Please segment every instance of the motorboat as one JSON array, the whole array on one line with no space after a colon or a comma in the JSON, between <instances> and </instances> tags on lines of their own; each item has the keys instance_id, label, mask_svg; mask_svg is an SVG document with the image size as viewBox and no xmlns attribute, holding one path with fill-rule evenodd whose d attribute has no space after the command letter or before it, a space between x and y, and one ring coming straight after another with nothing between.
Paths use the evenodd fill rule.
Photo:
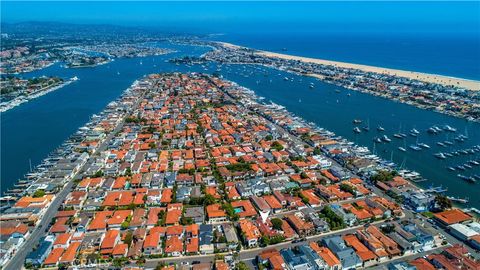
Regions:
<instances>
[{"instance_id":1,"label":"motorboat","mask_svg":"<svg viewBox=\"0 0 480 270\"><path fill-rule=\"evenodd\" d=\"M421 148L416 145L410 145L409 148L413 150L418 151L423 150Z\"/></svg>"},{"instance_id":2,"label":"motorboat","mask_svg":"<svg viewBox=\"0 0 480 270\"><path fill-rule=\"evenodd\" d=\"M450 132L455 132L458 130L448 125L445 125L443 128L443 130Z\"/></svg>"},{"instance_id":3,"label":"motorboat","mask_svg":"<svg viewBox=\"0 0 480 270\"><path fill-rule=\"evenodd\" d=\"M393 137L401 139L404 137L400 134L398 133L394 133L396 134L393 134Z\"/></svg>"},{"instance_id":4,"label":"motorboat","mask_svg":"<svg viewBox=\"0 0 480 270\"><path fill-rule=\"evenodd\" d=\"M362 122L363 121L359 119L355 119L351 122L353 122L353 124L361 124Z\"/></svg>"},{"instance_id":5,"label":"motorboat","mask_svg":"<svg viewBox=\"0 0 480 270\"><path fill-rule=\"evenodd\" d=\"M419 146L427 149L430 149L430 146L424 143L418 143Z\"/></svg>"}]
</instances>

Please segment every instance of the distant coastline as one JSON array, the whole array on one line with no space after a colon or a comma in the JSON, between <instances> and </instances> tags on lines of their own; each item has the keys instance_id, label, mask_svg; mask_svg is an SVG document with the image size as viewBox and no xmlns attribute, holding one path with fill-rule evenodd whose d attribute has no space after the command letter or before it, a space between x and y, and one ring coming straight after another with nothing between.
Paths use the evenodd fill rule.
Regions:
<instances>
[{"instance_id":1,"label":"distant coastline","mask_svg":"<svg viewBox=\"0 0 480 270\"><path fill-rule=\"evenodd\" d=\"M430 83L434 83L446 86L453 86L462 88L473 91L480 91L480 81L472 80L441 75L424 73L420 72L402 70L380 67L359 64L335 61L319 59L317 58L304 57L259 50L255 49L254 53L261 56L277 58L288 60L300 61L307 63L312 63L324 65L328 65L343 68L347 68L360 70L368 72L391 75L420 81ZM234 48L246 48L246 47L224 42L217 42L225 47ZM314 77L320 77L315 74L310 74Z\"/></svg>"}]
</instances>

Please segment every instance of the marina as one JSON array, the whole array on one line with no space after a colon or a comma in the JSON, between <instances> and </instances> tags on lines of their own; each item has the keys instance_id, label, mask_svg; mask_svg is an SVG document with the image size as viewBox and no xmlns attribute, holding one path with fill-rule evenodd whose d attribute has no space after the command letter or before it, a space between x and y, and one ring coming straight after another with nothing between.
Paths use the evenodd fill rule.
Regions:
<instances>
[{"instance_id":1,"label":"marina","mask_svg":"<svg viewBox=\"0 0 480 270\"><path fill-rule=\"evenodd\" d=\"M207 2L169 3L157 2L34 2L3 1L0 60L0 131L0 228L0 268L6 270L29 269L122 269L190 270L363 269L401 270L422 269L480 269L480 67L478 3L430 2L360 2L356 3L316 2Z\"/></svg>"},{"instance_id":2,"label":"marina","mask_svg":"<svg viewBox=\"0 0 480 270\"><path fill-rule=\"evenodd\" d=\"M269 68L252 65L219 65L211 63L200 65L179 65L167 62L168 59L185 55L185 49L195 48L194 53L201 54L209 49L197 46L162 44L162 47L171 48L178 52L167 55L146 57L142 58L142 64L136 59L120 59L98 67L72 70L55 65L43 70L25 74L25 76L54 75L69 77L78 76L80 81L7 112L2 118L2 128L5 132L1 142L6 147L2 161L2 190L12 188L16 180L29 171L29 158L34 165L39 163L47 154L87 121L91 115L97 112L139 76L148 73L166 71L198 71L221 74L224 78L236 82L253 90L267 101L272 101L287 108L295 114L321 127L328 129L360 146L366 146L373 154L397 167L401 170L408 170L418 172L420 176L409 174L405 176L423 187L431 184L447 186L449 195L457 197L466 195L471 198L475 197L470 183L457 177L457 167L471 160L478 162L480 155L474 146L479 144L480 126L476 123L391 101L378 97L346 89L339 91L339 87L323 83L319 80ZM42 143L27 140L28 133L13 134L8 130L25 130L29 129L44 130L46 126L51 127L48 132L37 132ZM480 167L470 163L471 169L464 167L463 174L469 177L480 174ZM429 134L428 129L434 126L446 128L446 124L457 132L444 130L435 134ZM449 153L451 157L445 154L446 159L438 159L433 154L438 152ZM467 205L480 207L480 201L471 199ZM54 102L54 98L66 101L60 103ZM54 122L63 127L56 130ZM360 132L354 132L355 124ZM360 112L354 108L365 108ZM27 119L19 122L13 119ZM128 65L133 65L136 69L131 69ZM314 83L315 89L308 87ZM378 114L377 110L382 110L383 114ZM399 131L400 125L405 132ZM456 170L446 169L451 167Z\"/></svg>"}]
</instances>

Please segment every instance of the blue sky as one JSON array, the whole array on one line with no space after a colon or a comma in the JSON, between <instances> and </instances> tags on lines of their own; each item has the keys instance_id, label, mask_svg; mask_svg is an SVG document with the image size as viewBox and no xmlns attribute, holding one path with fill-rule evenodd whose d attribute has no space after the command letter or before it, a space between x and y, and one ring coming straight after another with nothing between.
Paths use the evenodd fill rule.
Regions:
<instances>
[{"instance_id":1,"label":"blue sky","mask_svg":"<svg viewBox=\"0 0 480 270\"><path fill-rule=\"evenodd\" d=\"M480 30L480 5L478 1L468 2L358 2L241 2L139 2L115 1L101 2L93 1L87 2L59 1L51 2L1 1L1 22L44 21L53 21L75 23L102 23L122 25L150 26L173 30L211 33L240 32L284 31L299 32L408 32L425 33L462 32L479 34Z\"/></svg>"}]
</instances>

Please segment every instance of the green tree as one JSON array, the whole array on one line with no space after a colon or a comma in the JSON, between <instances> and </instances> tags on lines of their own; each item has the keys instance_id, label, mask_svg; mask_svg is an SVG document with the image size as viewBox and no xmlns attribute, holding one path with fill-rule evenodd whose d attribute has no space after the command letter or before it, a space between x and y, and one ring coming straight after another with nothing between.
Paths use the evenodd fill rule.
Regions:
<instances>
[{"instance_id":1,"label":"green tree","mask_svg":"<svg viewBox=\"0 0 480 270\"><path fill-rule=\"evenodd\" d=\"M452 208L452 201L445 196L443 195L437 195L435 198L435 202L438 207L438 208L440 211L444 211L444 210Z\"/></svg>"},{"instance_id":2,"label":"green tree","mask_svg":"<svg viewBox=\"0 0 480 270\"><path fill-rule=\"evenodd\" d=\"M104 176L104 174L102 170L97 171L93 176L95 177L95 178Z\"/></svg>"},{"instance_id":3,"label":"green tree","mask_svg":"<svg viewBox=\"0 0 480 270\"><path fill-rule=\"evenodd\" d=\"M274 245L282 242L286 239L285 238L283 235L275 235L271 237L270 238L270 245Z\"/></svg>"},{"instance_id":4,"label":"green tree","mask_svg":"<svg viewBox=\"0 0 480 270\"><path fill-rule=\"evenodd\" d=\"M128 231L125 236L124 241L124 243L128 245L129 247L131 244L133 239L133 235L131 231Z\"/></svg>"},{"instance_id":5,"label":"green tree","mask_svg":"<svg viewBox=\"0 0 480 270\"><path fill-rule=\"evenodd\" d=\"M182 216L180 219L180 224L183 225L188 225L193 224L193 219L189 217Z\"/></svg>"},{"instance_id":6,"label":"green tree","mask_svg":"<svg viewBox=\"0 0 480 270\"><path fill-rule=\"evenodd\" d=\"M354 195L355 194L355 190L357 190L352 186L350 185L345 183L341 183L339 187L341 191L347 192Z\"/></svg>"},{"instance_id":7,"label":"green tree","mask_svg":"<svg viewBox=\"0 0 480 270\"><path fill-rule=\"evenodd\" d=\"M344 228L345 226L345 224L343 218L335 214L335 212L327 205L320 211L321 217L323 217L325 220L329 225L331 230L335 230Z\"/></svg>"},{"instance_id":8,"label":"green tree","mask_svg":"<svg viewBox=\"0 0 480 270\"><path fill-rule=\"evenodd\" d=\"M251 164L242 162L237 162L239 163L231 164L226 165L226 168L231 171L247 171L251 170Z\"/></svg>"},{"instance_id":9,"label":"green tree","mask_svg":"<svg viewBox=\"0 0 480 270\"><path fill-rule=\"evenodd\" d=\"M121 229L125 230L128 229L129 225L129 222L127 221L125 221L121 223Z\"/></svg>"},{"instance_id":10,"label":"green tree","mask_svg":"<svg viewBox=\"0 0 480 270\"><path fill-rule=\"evenodd\" d=\"M274 141L273 143L272 141L271 147L276 150L279 151L283 150L284 149L283 145L278 142L279 141Z\"/></svg>"},{"instance_id":11,"label":"green tree","mask_svg":"<svg viewBox=\"0 0 480 270\"><path fill-rule=\"evenodd\" d=\"M146 260L144 256L143 255L139 257L136 262L138 264L136 265L143 266L145 264Z\"/></svg>"},{"instance_id":12,"label":"green tree","mask_svg":"<svg viewBox=\"0 0 480 270\"><path fill-rule=\"evenodd\" d=\"M239 217L237 213L235 213L234 209L230 203L224 203L222 206L222 207L230 218L230 219L235 221L238 220Z\"/></svg>"},{"instance_id":13,"label":"green tree","mask_svg":"<svg viewBox=\"0 0 480 270\"><path fill-rule=\"evenodd\" d=\"M46 194L44 190L38 189L40 190L36 190L33 195L33 198L39 198L45 196L45 194Z\"/></svg>"},{"instance_id":14,"label":"green tree","mask_svg":"<svg viewBox=\"0 0 480 270\"><path fill-rule=\"evenodd\" d=\"M207 206L215 203L216 201L215 197L213 195L209 194L205 195L203 202L205 206Z\"/></svg>"},{"instance_id":15,"label":"green tree","mask_svg":"<svg viewBox=\"0 0 480 270\"><path fill-rule=\"evenodd\" d=\"M271 218L272 227L277 230L281 230L282 228L283 221L281 219L277 218L273 218L272 220Z\"/></svg>"},{"instance_id":16,"label":"green tree","mask_svg":"<svg viewBox=\"0 0 480 270\"><path fill-rule=\"evenodd\" d=\"M119 257L121 258L114 258L112 262L112 265L116 267L121 267L125 265L125 264L128 260L128 259L124 257Z\"/></svg>"},{"instance_id":17,"label":"green tree","mask_svg":"<svg viewBox=\"0 0 480 270\"><path fill-rule=\"evenodd\" d=\"M245 262L241 261L237 264L236 269L237 270L249 270L249 269Z\"/></svg>"},{"instance_id":18,"label":"green tree","mask_svg":"<svg viewBox=\"0 0 480 270\"><path fill-rule=\"evenodd\" d=\"M371 180L374 182L379 182L377 181L383 182L387 182L393 180L394 177L398 175L399 174L395 171L379 170L376 174L371 177Z\"/></svg>"},{"instance_id":19,"label":"green tree","mask_svg":"<svg viewBox=\"0 0 480 270\"><path fill-rule=\"evenodd\" d=\"M157 224L159 226L164 226L165 224L166 215L165 211L159 211L158 215L158 219Z\"/></svg>"},{"instance_id":20,"label":"green tree","mask_svg":"<svg viewBox=\"0 0 480 270\"><path fill-rule=\"evenodd\" d=\"M262 246L268 246L270 243L270 237L266 236L268 235L263 235L260 240L261 247Z\"/></svg>"}]
</instances>

